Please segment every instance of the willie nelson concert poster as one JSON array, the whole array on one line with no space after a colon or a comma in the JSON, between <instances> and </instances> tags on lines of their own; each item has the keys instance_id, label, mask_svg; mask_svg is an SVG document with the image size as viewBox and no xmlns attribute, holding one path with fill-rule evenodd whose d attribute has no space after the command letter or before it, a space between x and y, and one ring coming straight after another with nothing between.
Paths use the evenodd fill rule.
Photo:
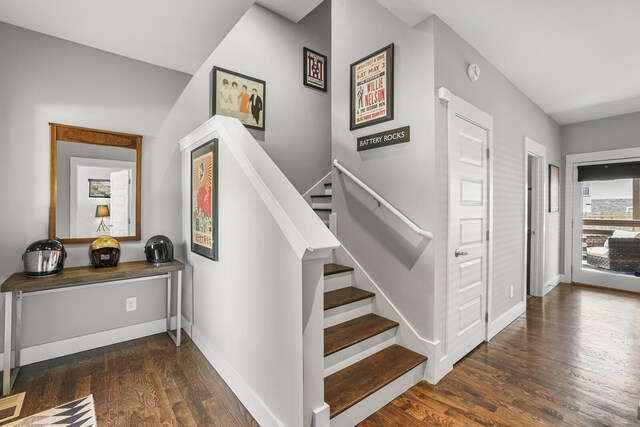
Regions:
<instances>
[{"instance_id":1,"label":"willie nelson concert poster","mask_svg":"<svg viewBox=\"0 0 640 427\"><path fill-rule=\"evenodd\" d=\"M393 59L394 45L392 44L356 62L351 65L351 114L350 129L352 130L386 121L393 119Z\"/></svg>"},{"instance_id":2,"label":"willie nelson concert poster","mask_svg":"<svg viewBox=\"0 0 640 427\"><path fill-rule=\"evenodd\" d=\"M191 251L213 260L218 261L218 224L217 205L218 187L217 183L218 175L217 171L218 139L213 139L191 152L191 164L192 168L191 185L191 230L192 234L191 245Z\"/></svg>"}]
</instances>

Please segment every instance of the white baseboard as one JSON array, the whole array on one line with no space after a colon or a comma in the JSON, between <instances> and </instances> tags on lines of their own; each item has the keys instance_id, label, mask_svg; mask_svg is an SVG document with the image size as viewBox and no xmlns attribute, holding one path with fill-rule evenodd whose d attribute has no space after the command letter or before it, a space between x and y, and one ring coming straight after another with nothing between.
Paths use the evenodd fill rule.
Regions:
<instances>
[{"instance_id":1,"label":"white baseboard","mask_svg":"<svg viewBox=\"0 0 640 427\"><path fill-rule=\"evenodd\" d=\"M182 321L181 325L184 332L190 337L192 337L192 330L193 326L191 322L186 318L183 316L181 316L182 320Z\"/></svg>"},{"instance_id":2,"label":"white baseboard","mask_svg":"<svg viewBox=\"0 0 640 427\"><path fill-rule=\"evenodd\" d=\"M210 347L207 340L199 331L196 325L192 326L192 337L193 341L222 378L258 423L260 425L264 427L284 427L284 424L273 414L269 408L236 371L233 367Z\"/></svg>"},{"instance_id":3,"label":"white baseboard","mask_svg":"<svg viewBox=\"0 0 640 427\"><path fill-rule=\"evenodd\" d=\"M543 296L545 295L561 282L565 279L563 275L557 275L551 279L546 283L544 284L543 289Z\"/></svg>"},{"instance_id":4,"label":"white baseboard","mask_svg":"<svg viewBox=\"0 0 640 427\"><path fill-rule=\"evenodd\" d=\"M88 350L161 333L166 331L166 318L129 326L95 333L48 343L28 347L21 349L21 365L27 365ZM171 324L175 325L175 317L171 319ZM0 359L4 356L0 353Z\"/></svg>"},{"instance_id":5,"label":"white baseboard","mask_svg":"<svg viewBox=\"0 0 640 427\"><path fill-rule=\"evenodd\" d=\"M525 312L526 308L525 302L521 301L513 307L493 321L489 324L488 333L488 337L489 341L492 338L505 328L516 319Z\"/></svg>"}]
</instances>

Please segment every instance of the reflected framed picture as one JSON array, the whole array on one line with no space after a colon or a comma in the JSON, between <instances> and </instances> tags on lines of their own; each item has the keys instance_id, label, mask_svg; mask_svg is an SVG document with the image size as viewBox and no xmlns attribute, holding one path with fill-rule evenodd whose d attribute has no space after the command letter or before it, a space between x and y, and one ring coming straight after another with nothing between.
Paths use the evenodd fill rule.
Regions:
<instances>
[{"instance_id":1,"label":"reflected framed picture","mask_svg":"<svg viewBox=\"0 0 640 427\"><path fill-rule=\"evenodd\" d=\"M303 71L304 69L303 78L303 85L322 91L327 92L328 69L327 66L327 56L321 54L305 47L303 49Z\"/></svg>"},{"instance_id":2,"label":"reflected framed picture","mask_svg":"<svg viewBox=\"0 0 640 427\"><path fill-rule=\"evenodd\" d=\"M218 139L216 138L191 151L191 251L214 261L218 261Z\"/></svg>"},{"instance_id":3,"label":"reflected framed picture","mask_svg":"<svg viewBox=\"0 0 640 427\"><path fill-rule=\"evenodd\" d=\"M551 164L549 164L549 212L559 212L559 204L560 200L559 184L560 178L559 167Z\"/></svg>"},{"instance_id":4,"label":"reflected framed picture","mask_svg":"<svg viewBox=\"0 0 640 427\"><path fill-rule=\"evenodd\" d=\"M88 178L89 186L89 198L111 198L111 183L110 179L92 179Z\"/></svg>"},{"instance_id":5,"label":"reflected framed picture","mask_svg":"<svg viewBox=\"0 0 640 427\"><path fill-rule=\"evenodd\" d=\"M383 122L393 120L394 90L394 45L391 44L351 64L350 108L350 130L353 130Z\"/></svg>"},{"instance_id":6,"label":"reflected framed picture","mask_svg":"<svg viewBox=\"0 0 640 427\"><path fill-rule=\"evenodd\" d=\"M214 67L212 73L212 115L218 114L239 119L244 126L251 129L261 130L265 131L266 103L266 82L258 79L218 67Z\"/></svg>"}]
</instances>

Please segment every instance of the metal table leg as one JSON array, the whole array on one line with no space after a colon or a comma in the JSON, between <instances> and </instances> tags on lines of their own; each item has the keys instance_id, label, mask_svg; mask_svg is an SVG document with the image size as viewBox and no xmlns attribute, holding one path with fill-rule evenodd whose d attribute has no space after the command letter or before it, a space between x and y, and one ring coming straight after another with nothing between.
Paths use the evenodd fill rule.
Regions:
<instances>
[{"instance_id":1,"label":"metal table leg","mask_svg":"<svg viewBox=\"0 0 640 427\"><path fill-rule=\"evenodd\" d=\"M3 375L3 396L7 396L10 392L11 388L11 354L12 332L12 314L13 292L5 292L5 320L4 343L4 352Z\"/></svg>"},{"instance_id":2,"label":"metal table leg","mask_svg":"<svg viewBox=\"0 0 640 427\"><path fill-rule=\"evenodd\" d=\"M180 346L181 340L181 302L182 280L182 271L178 271L177 282L176 312L176 332L174 334L171 328L171 314L172 282L173 273L170 273L167 282L167 332L176 345L176 346Z\"/></svg>"}]
</instances>

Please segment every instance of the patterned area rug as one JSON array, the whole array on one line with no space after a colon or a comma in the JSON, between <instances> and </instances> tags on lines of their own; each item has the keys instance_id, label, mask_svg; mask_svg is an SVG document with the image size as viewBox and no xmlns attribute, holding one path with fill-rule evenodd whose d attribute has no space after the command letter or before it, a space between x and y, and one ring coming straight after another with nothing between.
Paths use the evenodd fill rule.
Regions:
<instances>
[{"instance_id":1,"label":"patterned area rug","mask_svg":"<svg viewBox=\"0 0 640 427\"><path fill-rule=\"evenodd\" d=\"M2 427L42 427L46 426L59 427L97 427L94 404L92 395L88 396L56 407L8 424Z\"/></svg>"}]
</instances>

